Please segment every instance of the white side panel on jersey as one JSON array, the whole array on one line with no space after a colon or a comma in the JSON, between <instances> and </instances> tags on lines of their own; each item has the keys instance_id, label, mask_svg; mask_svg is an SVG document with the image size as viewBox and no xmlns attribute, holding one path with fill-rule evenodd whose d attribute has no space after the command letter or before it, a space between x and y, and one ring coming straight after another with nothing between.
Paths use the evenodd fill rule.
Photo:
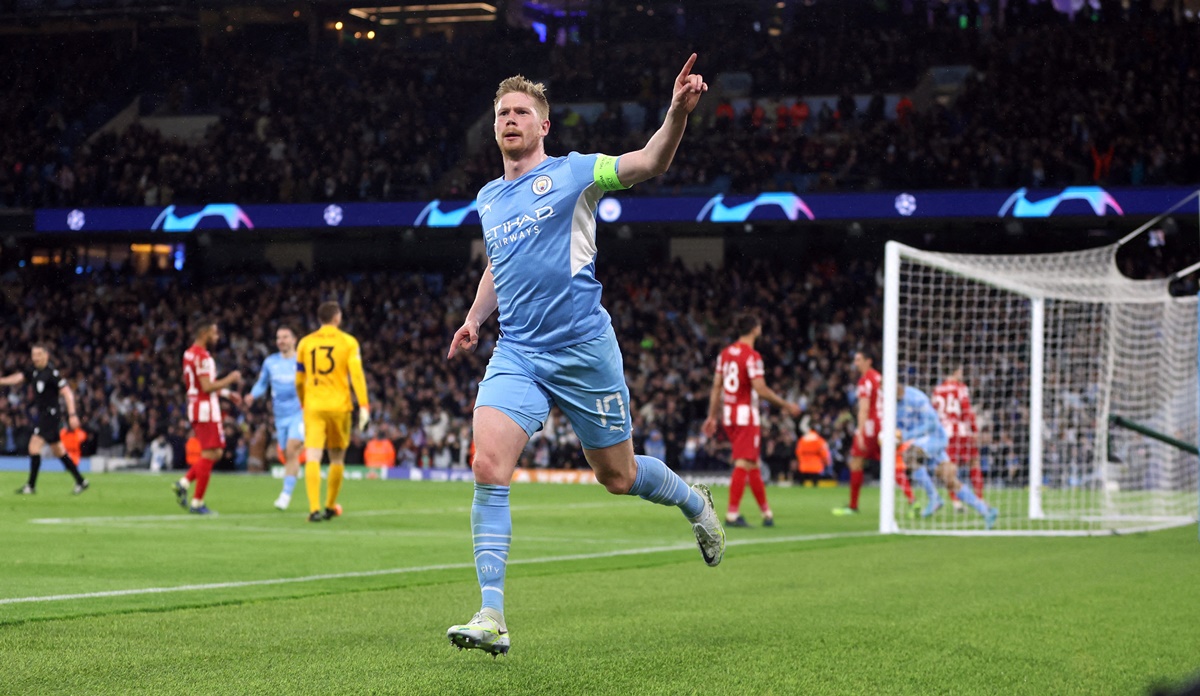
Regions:
<instances>
[{"instance_id":1,"label":"white side panel on jersey","mask_svg":"<svg viewBox=\"0 0 1200 696\"><path fill-rule=\"evenodd\" d=\"M595 210L603 191L594 183L583 190L577 200L572 213L571 242L571 276L573 277L593 261L597 253L596 236L596 223Z\"/></svg>"}]
</instances>

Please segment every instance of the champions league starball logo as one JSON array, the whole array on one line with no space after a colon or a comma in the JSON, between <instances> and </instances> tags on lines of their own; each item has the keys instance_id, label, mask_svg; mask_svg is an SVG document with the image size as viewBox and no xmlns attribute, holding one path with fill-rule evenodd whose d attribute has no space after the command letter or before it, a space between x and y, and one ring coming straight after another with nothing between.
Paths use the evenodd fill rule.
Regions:
<instances>
[{"instance_id":1,"label":"champions league starball logo","mask_svg":"<svg viewBox=\"0 0 1200 696\"><path fill-rule=\"evenodd\" d=\"M73 231L78 231L82 229L86 223L86 217L83 211L75 209L68 213L66 222L69 229Z\"/></svg>"},{"instance_id":2,"label":"champions league starball logo","mask_svg":"<svg viewBox=\"0 0 1200 696\"><path fill-rule=\"evenodd\" d=\"M622 213L622 206L618 199L610 198L604 198L599 202L597 212L599 217L603 222L610 223L617 221L620 217Z\"/></svg>"},{"instance_id":3,"label":"champions league starball logo","mask_svg":"<svg viewBox=\"0 0 1200 696\"><path fill-rule=\"evenodd\" d=\"M323 219L327 226L338 226L344 218L344 212L340 205L332 204L323 209Z\"/></svg>"}]
</instances>

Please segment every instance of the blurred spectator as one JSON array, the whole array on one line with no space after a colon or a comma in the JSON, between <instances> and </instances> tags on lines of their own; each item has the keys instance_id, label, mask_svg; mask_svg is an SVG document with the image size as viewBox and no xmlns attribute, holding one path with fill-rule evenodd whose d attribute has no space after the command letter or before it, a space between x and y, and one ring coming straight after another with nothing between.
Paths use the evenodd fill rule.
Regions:
<instances>
[{"instance_id":1,"label":"blurred spectator","mask_svg":"<svg viewBox=\"0 0 1200 696\"><path fill-rule=\"evenodd\" d=\"M377 431L366 444L364 452L364 463L369 467L376 467L385 468L395 466L396 458L395 448L391 441Z\"/></svg>"}]
</instances>

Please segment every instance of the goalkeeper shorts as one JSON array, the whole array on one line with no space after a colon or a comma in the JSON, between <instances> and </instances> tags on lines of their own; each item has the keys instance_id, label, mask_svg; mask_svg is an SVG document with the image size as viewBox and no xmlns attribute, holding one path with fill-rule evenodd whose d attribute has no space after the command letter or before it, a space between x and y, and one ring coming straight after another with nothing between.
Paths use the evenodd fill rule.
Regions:
<instances>
[{"instance_id":1,"label":"goalkeeper shorts","mask_svg":"<svg viewBox=\"0 0 1200 696\"><path fill-rule=\"evenodd\" d=\"M305 448L312 449L346 450L350 441L351 411L305 411L303 421L304 438Z\"/></svg>"}]
</instances>

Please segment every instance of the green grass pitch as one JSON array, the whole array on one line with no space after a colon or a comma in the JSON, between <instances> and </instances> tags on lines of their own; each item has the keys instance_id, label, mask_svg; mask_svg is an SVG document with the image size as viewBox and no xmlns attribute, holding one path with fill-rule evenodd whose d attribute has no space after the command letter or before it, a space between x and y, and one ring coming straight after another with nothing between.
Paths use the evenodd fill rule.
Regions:
<instances>
[{"instance_id":1,"label":"green grass pitch","mask_svg":"<svg viewBox=\"0 0 1200 696\"><path fill-rule=\"evenodd\" d=\"M706 568L679 511L608 494L597 486L518 484L512 495L515 534L505 593L513 650L499 659L450 647L444 631L479 608L469 533L470 484L346 481L341 498L347 514L329 523L307 524L302 483L288 514L270 508L280 483L264 477L216 476L207 497L218 518L188 517L174 503L167 476L116 474L95 476L91 491L72 498L67 476L44 472L37 496L15 496L21 474L0 473L0 694L869 694L1144 694L1154 684L1178 685L1200 671L1200 545L1195 527L1140 535L1088 538L984 538L877 536L877 491L868 489L862 516L837 519L829 509L845 502L845 489L769 488L778 527L729 530L730 544L721 567ZM757 526L758 514L748 494L747 517ZM718 506L724 506L728 491L717 488Z\"/></svg>"}]
</instances>

